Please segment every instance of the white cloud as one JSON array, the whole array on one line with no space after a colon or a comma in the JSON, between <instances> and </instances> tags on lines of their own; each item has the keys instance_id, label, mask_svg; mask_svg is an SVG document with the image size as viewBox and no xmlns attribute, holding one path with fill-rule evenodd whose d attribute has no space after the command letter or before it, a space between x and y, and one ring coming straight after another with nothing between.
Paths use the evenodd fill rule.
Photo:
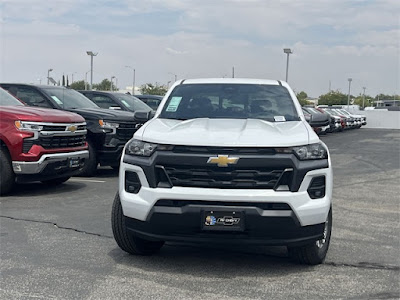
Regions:
<instances>
[{"instance_id":1,"label":"white cloud","mask_svg":"<svg viewBox=\"0 0 400 300\"><path fill-rule=\"evenodd\" d=\"M115 75L121 87L131 84L132 71L123 66L130 65L136 69L137 83L155 82L166 83L174 79L171 73L183 77L214 77L231 76L233 66L238 77L254 77L284 79L286 59L282 49L289 46L295 51L290 57L289 83L297 90L305 90L311 97L327 92L330 80L334 89L346 90L348 76L353 78L354 91L365 85L371 94L380 92L399 93L399 18L395 15L400 1L326 1L316 0L302 1L222 0L184 1L174 0L164 1L158 0L115 2L93 2L84 4L93 7L90 11L82 9L82 2L70 0L46 2L35 0L3 0L1 43L1 64L0 81L35 82L38 77L46 77L48 68L53 68L54 78L77 71L74 79L82 79L91 66L86 50L98 51L99 55L94 60L95 82ZM168 23L156 26L154 32L141 33L133 23L118 23L119 17L132 16L132 20L143 13L175 14L174 32L160 34ZM157 17L145 21L145 25L150 27L157 22ZM103 31L98 28L112 28L119 24L118 30ZM84 11L85 19L77 17Z\"/></svg>"}]
</instances>

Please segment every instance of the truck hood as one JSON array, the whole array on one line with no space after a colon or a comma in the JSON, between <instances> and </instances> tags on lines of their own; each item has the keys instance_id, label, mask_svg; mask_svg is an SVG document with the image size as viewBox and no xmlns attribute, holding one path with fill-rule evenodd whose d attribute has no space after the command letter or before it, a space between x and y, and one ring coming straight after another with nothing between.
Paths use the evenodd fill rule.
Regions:
<instances>
[{"instance_id":1,"label":"truck hood","mask_svg":"<svg viewBox=\"0 0 400 300\"><path fill-rule=\"evenodd\" d=\"M79 108L75 109L69 109L68 111L74 112L84 117L85 119L89 120L100 119L118 122L134 122L133 116L135 115L131 112L124 111L99 108Z\"/></svg>"},{"instance_id":2,"label":"truck hood","mask_svg":"<svg viewBox=\"0 0 400 300\"><path fill-rule=\"evenodd\" d=\"M156 118L149 121L134 134L135 138L149 142L164 144L182 145L205 146L258 147L282 147L295 146L318 142L318 138L309 125L304 121L276 122L272 122L256 119L215 119L201 118L182 121L178 120Z\"/></svg>"},{"instance_id":3,"label":"truck hood","mask_svg":"<svg viewBox=\"0 0 400 300\"><path fill-rule=\"evenodd\" d=\"M70 123L75 122L80 123L85 121L83 117L77 114L65 111L58 110L54 109L40 108L24 106L0 106L0 115L4 117L6 116L10 119L25 121L41 122L64 123Z\"/></svg>"}]
</instances>

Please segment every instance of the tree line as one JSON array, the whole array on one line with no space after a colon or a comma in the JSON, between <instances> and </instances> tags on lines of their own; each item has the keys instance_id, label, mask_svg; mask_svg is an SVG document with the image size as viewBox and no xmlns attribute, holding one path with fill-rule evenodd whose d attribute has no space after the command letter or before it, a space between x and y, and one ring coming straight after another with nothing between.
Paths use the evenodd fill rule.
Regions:
<instances>
[{"instance_id":1,"label":"tree line","mask_svg":"<svg viewBox=\"0 0 400 300\"><path fill-rule=\"evenodd\" d=\"M364 95L364 100L362 93L356 96L350 95L350 104L358 105L362 108L364 102L364 107L368 106L372 106L372 101L381 100L400 100L400 95L394 95L380 94L373 97L369 95ZM346 105L348 100L348 95L337 90L335 91L331 91L318 97L318 105ZM162 97L168 91L168 87L165 85L161 85L157 83L148 83L141 85L139 89L141 94L161 95ZM98 83L93 85L93 90L110 91L118 91L118 88L107 78ZM77 81L70 84L69 87L76 90L84 90L89 88L88 84L83 80ZM313 104L308 101L308 94L304 91L295 93L301 105Z\"/></svg>"},{"instance_id":2,"label":"tree line","mask_svg":"<svg viewBox=\"0 0 400 300\"><path fill-rule=\"evenodd\" d=\"M362 107L372 106L372 101L383 100L400 100L400 95L389 95L380 93L374 97L367 95L363 95L361 94L357 96L350 95L350 104L354 105L358 105ZM327 93L319 96L318 101L318 105L347 105L348 101L348 95L340 92L341 91L331 91ZM307 100L308 96L306 92L302 91L296 94L296 95L301 105L313 104Z\"/></svg>"},{"instance_id":3,"label":"tree line","mask_svg":"<svg viewBox=\"0 0 400 300\"><path fill-rule=\"evenodd\" d=\"M141 93L142 94L159 95L163 96L167 92L168 88L167 86L158 84L147 83L142 85L141 85L139 89ZM105 91L118 91L119 89L108 79L103 79L100 83L94 84L93 85L92 89L94 90ZM85 83L84 79L79 81L76 81L70 84L68 87L72 89L79 90L84 90L89 89L89 84Z\"/></svg>"}]
</instances>

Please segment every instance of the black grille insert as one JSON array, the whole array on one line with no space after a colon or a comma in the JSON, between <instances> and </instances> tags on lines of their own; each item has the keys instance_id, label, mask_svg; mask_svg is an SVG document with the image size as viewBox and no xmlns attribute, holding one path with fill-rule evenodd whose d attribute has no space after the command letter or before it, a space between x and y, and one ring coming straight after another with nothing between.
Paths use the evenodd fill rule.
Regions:
<instances>
[{"instance_id":1,"label":"black grille insert","mask_svg":"<svg viewBox=\"0 0 400 300\"><path fill-rule=\"evenodd\" d=\"M255 168L250 169L210 167L198 168L190 166L163 166L173 186L190 187L212 188L261 189L273 189L284 171L279 169Z\"/></svg>"},{"instance_id":2,"label":"black grille insert","mask_svg":"<svg viewBox=\"0 0 400 300\"><path fill-rule=\"evenodd\" d=\"M76 136L58 136L44 137L40 137L36 142L35 140L35 144L41 145L42 147L46 149L63 148L78 147L83 146L85 145L86 137L85 135L80 135Z\"/></svg>"}]
</instances>

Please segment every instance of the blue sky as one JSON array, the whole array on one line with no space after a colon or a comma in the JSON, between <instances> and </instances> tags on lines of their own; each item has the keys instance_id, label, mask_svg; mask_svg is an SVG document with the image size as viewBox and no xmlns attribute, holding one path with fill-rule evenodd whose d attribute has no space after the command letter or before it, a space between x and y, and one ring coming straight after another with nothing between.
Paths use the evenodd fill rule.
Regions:
<instances>
[{"instance_id":1,"label":"blue sky","mask_svg":"<svg viewBox=\"0 0 400 300\"><path fill-rule=\"evenodd\" d=\"M174 80L174 73L179 78L210 77L230 76L234 66L236 77L285 79L286 57L282 49L289 46L294 52L290 57L289 83L297 91L305 90L313 98L327 92L331 81L331 88L347 93L347 78L352 77L352 94L357 95L366 87L366 93L374 96L378 93L400 94L399 88L400 0L356 0L352 1L336 0L279 1L257 0L176 0L88 1L66 0L43 1L35 0L0 0L0 82L46 83L47 69L52 68L52 76L57 80L64 74L74 75L74 80L82 80L90 67L90 57L85 54L88 49L100 53L94 59L94 83L115 76L121 89L132 84L132 70L124 67L128 64L136 69L136 84L140 85L148 82L164 84Z\"/></svg>"}]
</instances>

